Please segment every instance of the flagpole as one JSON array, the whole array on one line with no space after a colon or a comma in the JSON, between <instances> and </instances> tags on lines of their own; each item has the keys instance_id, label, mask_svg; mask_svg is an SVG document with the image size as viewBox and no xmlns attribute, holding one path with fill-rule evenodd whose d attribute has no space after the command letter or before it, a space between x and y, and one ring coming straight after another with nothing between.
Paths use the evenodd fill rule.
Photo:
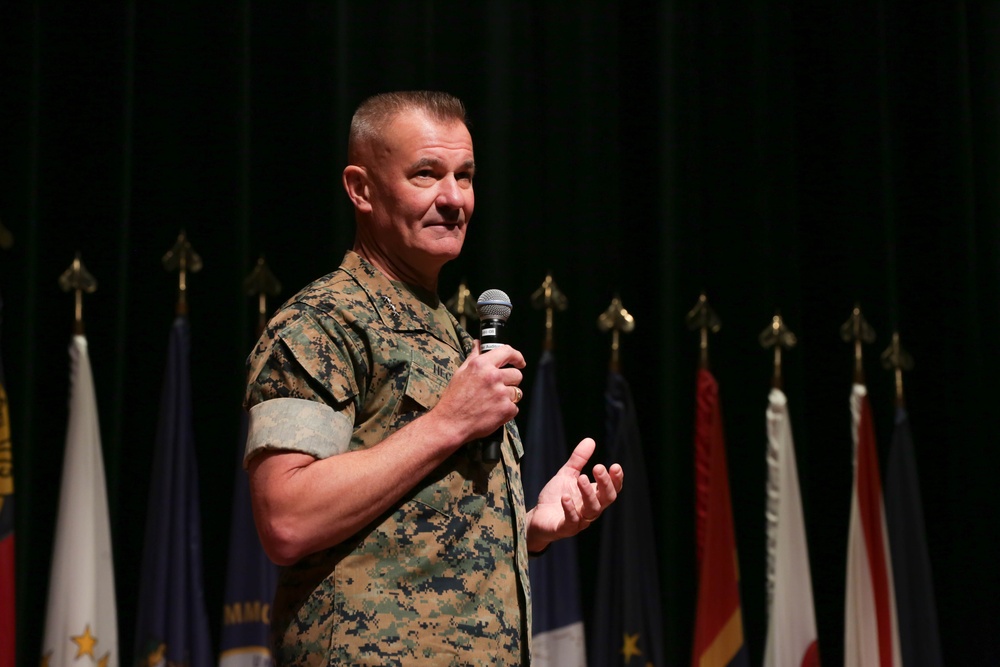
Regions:
<instances>
[{"instance_id":1,"label":"flagpole","mask_svg":"<svg viewBox=\"0 0 1000 667\"><path fill-rule=\"evenodd\" d=\"M456 292L446 303L446 306L455 316L458 320L460 325L463 329L467 329L467 323L468 319L478 319L478 312L475 306L475 302L465 279L463 277Z\"/></svg>"},{"instance_id":2,"label":"flagpole","mask_svg":"<svg viewBox=\"0 0 1000 667\"><path fill-rule=\"evenodd\" d=\"M611 352L609 365L610 371L616 373L620 372L620 333L631 333L635 327L634 318L624 307L617 293L613 298L610 305L598 318L598 329L603 332L612 331Z\"/></svg>"},{"instance_id":3,"label":"flagpole","mask_svg":"<svg viewBox=\"0 0 1000 667\"><path fill-rule=\"evenodd\" d=\"M894 371L895 383L895 401L896 407L905 407L903 383L903 371L909 371L913 369L914 363L912 356L901 346L899 332L894 330L891 343L882 354L880 358L884 369Z\"/></svg>"},{"instance_id":4,"label":"flagpole","mask_svg":"<svg viewBox=\"0 0 1000 667\"><path fill-rule=\"evenodd\" d=\"M59 276L59 285L64 292L75 291L74 335L84 335L85 328L83 318L83 293L92 294L97 290L97 281L87 270L81 260L79 251L77 251L74 259L70 266Z\"/></svg>"},{"instance_id":5,"label":"flagpole","mask_svg":"<svg viewBox=\"0 0 1000 667\"><path fill-rule=\"evenodd\" d=\"M687 314L685 320L689 330L700 332L699 355L699 369L709 370L709 333L717 333L721 328L721 322L717 315L708 302L706 294L702 291L695 305Z\"/></svg>"},{"instance_id":6,"label":"flagpole","mask_svg":"<svg viewBox=\"0 0 1000 667\"><path fill-rule=\"evenodd\" d=\"M184 230L182 229L173 247L161 259L166 271L178 271L178 297L176 305L176 315L185 317L188 313L187 294L187 273L198 273L203 267L202 259L194 250L187 238Z\"/></svg>"},{"instance_id":7,"label":"flagpole","mask_svg":"<svg viewBox=\"0 0 1000 667\"><path fill-rule=\"evenodd\" d=\"M774 368L772 378L772 388L783 389L782 349L790 349L797 344L796 336L784 323L779 311L774 316L771 323L759 336L759 342L764 349L773 348L774 352Z\"/></svg>"},{"instance_id":8,"label":"flagpole","mask_svg":"<svg viewBox=\"0 0 1000 667\"><path fill-rule=\"evenodd\" d=\"M861 385L865 385L865 376L863 366L863 360L862 343L872 343L875 339L875 331L868 323L861 312L860 305L856 303L849 318L840 328L841 339L846 342L853 343L854 351L854 382Z\"/></svg>"},{"instance_id":9,"label":"flagpole","mask_svg":"<svg viewBox=\"0 0 1000 667\"><path fill-rule=\"evenodd\" d=\"M530 297L532 305L535 309L544 309L546 314L545 327L545 332L542 349L550 351L554 348L554 311L566 311L569 302L554 280L550 270L542 284Z\"/></svg>"},{"instance_id":10,"label":"flagpole","mask_svg":"<svg viewBox=\"0 0 1000 667\"><path fill-rule=\"evenodd\" d=\"M275 296L279 294L282 288L281 283L271 271L262 255L260 255L252 272L244 280L243 286L245 293L249 296L258 297L258 314L257 335L261 334L266 324L268 312L267 305L267 296Z\"/></svg>"}]
</instances>

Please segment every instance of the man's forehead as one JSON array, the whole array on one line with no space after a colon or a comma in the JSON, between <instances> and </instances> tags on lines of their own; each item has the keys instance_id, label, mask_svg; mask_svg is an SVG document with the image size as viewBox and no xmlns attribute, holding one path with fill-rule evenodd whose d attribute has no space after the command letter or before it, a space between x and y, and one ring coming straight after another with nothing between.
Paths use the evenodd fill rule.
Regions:
<instances>
[{"instance_id":1,"label":"man's forehead","mask_svg":"<svg viewBox=\"0 0 1000 667\"><path fill-rule=\"evenodd\" d=\"M382 134L381 142L391 153L401 149L410 150L418 150L423 147L440 144L447 148L458 149L465 148L472 152L471 134L463 121L459 119L440 119L420 109L410 109L398 113L388 124Z\"/></svg>"}]
</instances>

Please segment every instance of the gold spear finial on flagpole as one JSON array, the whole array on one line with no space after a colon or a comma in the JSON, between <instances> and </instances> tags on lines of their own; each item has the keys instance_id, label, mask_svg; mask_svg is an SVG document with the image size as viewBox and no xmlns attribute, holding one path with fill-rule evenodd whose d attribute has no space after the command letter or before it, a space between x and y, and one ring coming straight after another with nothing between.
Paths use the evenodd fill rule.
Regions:
<instances>
[{"instance_id":1,"label":"gold spear finial on flagpole","mask_svg":"<svg viewBox=\"0 0 1000 667\"><path fill-rule=\"evenodd\" d=\"M708 343L709 333L717 333L721 328L721 322L717 315L708 302L706 294L702 291L695 305L687 314L685 320L690 331L698 330L700 334L700 354L699 363L701 369L709 369Z\"/></svg>"},{"instance_id":2,"label":"gold spear finial on flagpole","mask_svg":"<svg viewBox=\"0 0 1000 667\"><path fill-rule=\"evenodd\" d=\"M912 370L914 366L914 361L911 355L901 345L898 331L894 331L891 344L880 356L883 368L895 371L896 402L897 408L905 405L904 397L902 372Z\"/></svg>"},{"instance_id":3,"label":"gold spear finial on flagpole","mask_svg":"<svg viewBox=\"0 0 1000 667\"><path fill-rule=\"evenodd\" d=\"M759 337L759 342L765 349L774 347L774 368L772 380L772 388L783 389L782 358L782 348L790 349L797 344L797 339L793 332L787 328L779 312L776 312L770 325L762 331Z\"/></svg>"},{"instance_id":4,"label":"gold spear finial on flagpole","mask_svg":"<svg viewBox=\"0 0 1000 667\"><path fill-rule=\"evenodd\" d=\"M186 237L185 231L182 229L174 245L162 258L162 262L166 271L177 271L179 275L178 284L178 300L176 306L176 315L186 315L188 311L186 295L187 287L187 273L198 273L203 266L201 257L195 252Z\"/></svg>"},{"instance_id":5,"label":"gold spear finial on flagpole","mask_svg":"<svg viewBox=\"0 0 1000 667\"><path fill-rule=\"evenodd\" d=\"M856 303L849 318L840 328L841 339L847 342L853 342L855 362L854 373L854 382L858 384L865 384L865 379L863 367L862 343L872 343L875 339L876 335L874 330L863 317L859 304Z\"/></svg>"},{"instance_id":6,"label":"gold spear finial on flagpole","mask_svg":"<svg viewBox=\"0 0 1000 667\"><path fill-rule=\"evenodd\" d=\"M75 257L69 268L61 274L58 281L61 288L64 292L75 291L74 335L84 335L83 306L83 293L92 294L97 290L97 282L93 275L86 269L80 258L80 253L76 252Z\"/></svg>"},{"instance_id":7,"label":"gold spear finial on flagpole","mask_svg":"<svg viewBox=\"0 0 1000 667\"><path fill-rule=\"evenodd\" d=\"M568 300L553 279L551 271L549 271L541 286L530 296L532 305L536 309L545 309L546 316L545 327L545 336L543 346L543 350L552 350L554 345L554 311L565 311L568 306Z\"/></svg>"},{"instance_id":8,"label":"gold spear finial on flagpole","mask_svg":"<svg viewBox=\"0 0 1000 667\"><path fill-rule=\"evenodd\" d=\"M620 368L620 333L631 333L635 327L634 318L624 307L617 293L613 298L610 305L598 318L597 326L601 332L612 331L611 354L609 367L612 372L618 372Z\"/></svg>"},{"instance_id":9,"label":"gold spear finial on flagpole","mask_svg":"<svg viewBox=\"0 0 1000 667\"><path fill-rule=\"evenodd\" d=\"M13 245L14 240L13 235L3 224L2 220L0 220L0 248L7 250L11 248Z\"/></svg>"},{"instance_id":10,"label":"gold spear finial on flagpole","mask_svg":"<svg viewBox=\"0 0 1000 667\"><path fill-rule=\"evenodd\" d=\"M249 296L258 296L258 322L257 331L258 335L263 331L267 321L267 296L275 296L280 293L282 287L280 282L270 270L262 254L253 269L244 280L243 286L245 293Z\"/></svg>"},{"instance_id":11,"label":"gold spear finial on flagpole","mask_svg":"<svg viewBox=\"0 0 1000 667\"><path fill-rule=\"evenodd\" d=\"M463 278L460 283L456 293L446 302L446 306L458 320L461 327L467 330L467 322L469 318L474 319L478 319L478 314L475 303L470 290L467 285L466 280Z\"/></svg>"}]
</instances>

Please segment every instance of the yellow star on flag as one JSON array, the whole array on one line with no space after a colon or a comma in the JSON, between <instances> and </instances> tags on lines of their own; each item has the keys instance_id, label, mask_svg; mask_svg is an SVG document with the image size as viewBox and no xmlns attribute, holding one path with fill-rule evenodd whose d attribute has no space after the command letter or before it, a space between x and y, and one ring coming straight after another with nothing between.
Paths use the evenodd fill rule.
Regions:
<instances>
[{"instance_id":1,"label":"yellow star on flag","mask_svg":"<svg viewBox=\"0 0 1000 667\"><path fill-rule=\"evenodd\" d=\"M85 655L89 655L93 661L94 655L93 651L95 646L98 642L97 638L91 635L88 623L83 634L78 636L71 636L72 641L78 645L78 652L74 659L78 659Z\"/></svg>"},{"instance_id":2,"label":"yellow star on flag","mask_svg":"<svg viewBox=\"0 0 1000 667\"><path fill-rule=\"evenodd\" d=\"M108 667L109 662L110 658L110 651L104 654L98 661L98 667Z\"/></svg>"},{"instance_id":3,"label":"yellow star on flag","mask_svg":"<svg viewBox=\"0 0 1000 667\"><path fill-rule=\"evenodd\" d=\"M639 635L638 633L631 635L625 632L623 645L621 651L624 657L624 661L626 664L635 656L641 656L642 652L638 647Z\"/></svg>"},{"instance_id":4,"label":"yellow star on flag","mask_svg":"<svg viewBox=\"0 0 1000 667\"><path fill-rule=\"evenodd\" d=\"M42 656L40 663L40 667L49 667L50 665L49 661L53 653L51 650Z\"/></svg>"}]
</instances>

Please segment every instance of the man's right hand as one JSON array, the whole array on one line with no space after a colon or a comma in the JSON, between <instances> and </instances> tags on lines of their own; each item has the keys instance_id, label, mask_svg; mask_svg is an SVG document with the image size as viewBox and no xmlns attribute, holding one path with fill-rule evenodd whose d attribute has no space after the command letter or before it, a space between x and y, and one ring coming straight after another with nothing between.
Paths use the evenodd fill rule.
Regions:
<instances>
[{"instance_id":1,"label":"man's right hand","mask_svg":"<svg viewBox=\"0 0 1000 667\"><path fill-rule=\"evenodd\" d=\"M428 413L427 417L446 419L460 433L464 435L463 442L468 442L491 434L518 414L516 387L521 383L523 376L521 371L526 365L523 355L511 346L503 345L484 353L480 351L480 344L477 339L470 354L455 373L436 406Z\"/></svg>"}]
</instances>

